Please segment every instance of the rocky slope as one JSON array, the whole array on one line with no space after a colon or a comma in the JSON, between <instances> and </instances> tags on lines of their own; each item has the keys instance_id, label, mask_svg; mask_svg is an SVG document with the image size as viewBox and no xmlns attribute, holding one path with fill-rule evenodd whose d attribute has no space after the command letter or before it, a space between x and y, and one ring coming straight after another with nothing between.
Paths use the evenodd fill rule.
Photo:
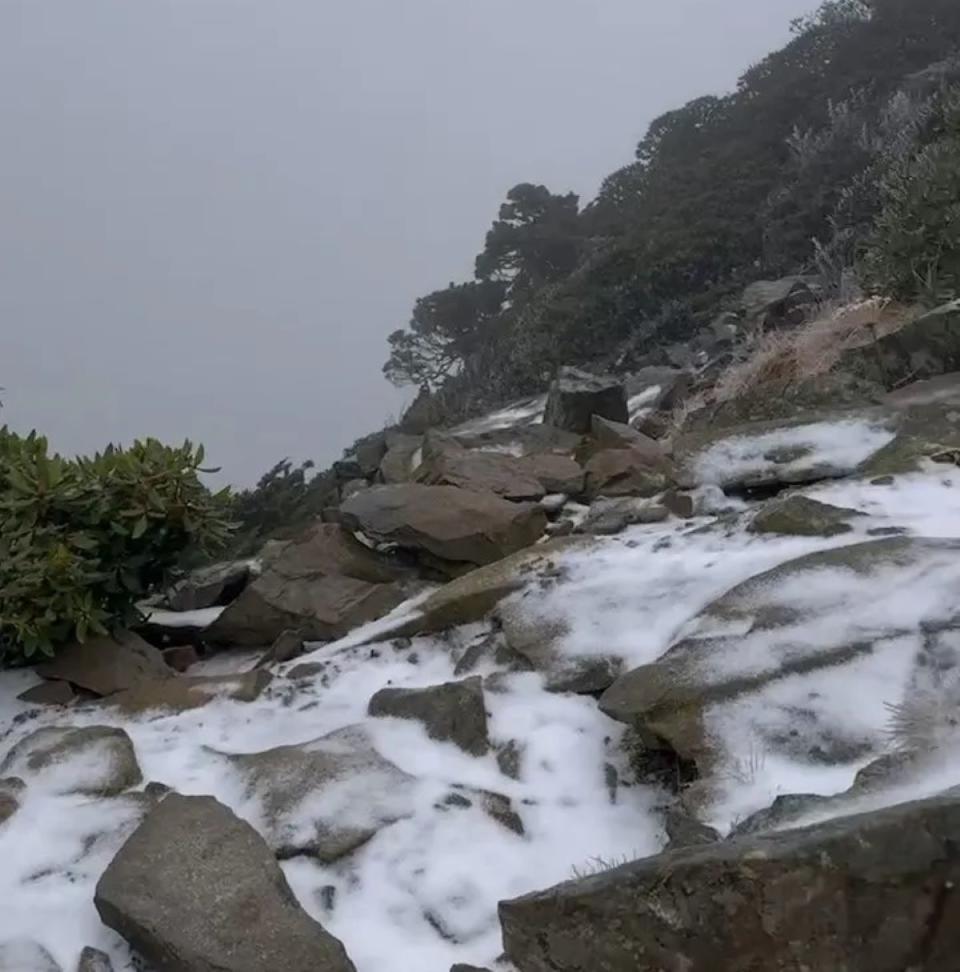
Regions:
<instances>
[{"instance_id":1,"label":"rocky slope","mask_svg":"<svg viewBox=\"0 0 960 972\"><path fill-rule=\"evenodd\" d=\"M179 586L139 633L73 648L39 670L0 672L0 971L312 969L316 972L446 972L450 969L584 970L953 970L958 946L953 898L960 819L960 630L955 603L960 574L960 375L951 373L960 336L955 308L926 333L922 324L860 357L884 365L874 398L737 424L710 420L671 441L641 433L677 375L639 375L626 383L567 373L550 394L440 434L381 439L340 466L341 502L298 538Z\"/></svg>"}]
</instances>

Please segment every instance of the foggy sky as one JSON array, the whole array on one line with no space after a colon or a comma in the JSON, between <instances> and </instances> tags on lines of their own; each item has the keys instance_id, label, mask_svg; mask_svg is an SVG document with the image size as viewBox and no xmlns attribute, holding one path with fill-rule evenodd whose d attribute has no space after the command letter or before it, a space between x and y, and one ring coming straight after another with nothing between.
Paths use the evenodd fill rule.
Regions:
<instances>
[{"instance_id":1,"label":"foggy sky","mask_svg":"<svg viewBox=\"0 0 960 972\"><path fill-rule=\"evenodd\" d=\"M651 118L702 93L729 91L744 68L787 38L789 20L816 5L815 0L93 0L0 0L0 379L3 420L22 432L37 426L61 452L85 452L143 435L201 441L228 481L246 485L282 456L330 461L355 438L399 412L404 397L381 378L386 334L407 322L414 297L468 275L505 190L523 180L591 197L605 174L627 161Z\"/></svg>"}]
</instances>

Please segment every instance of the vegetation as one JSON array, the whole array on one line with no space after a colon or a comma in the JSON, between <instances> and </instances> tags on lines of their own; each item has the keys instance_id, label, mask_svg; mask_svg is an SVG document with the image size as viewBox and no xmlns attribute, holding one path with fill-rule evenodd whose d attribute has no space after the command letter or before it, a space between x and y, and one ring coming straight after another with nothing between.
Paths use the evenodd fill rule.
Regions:
<instances>
[{"instance_id":1,"label":"vegetation","mask_svg":"<svg viewBox=\"0 0 960 972\"><path fill-rule=\"evenodd\" d=\"M24 438L4 428L0 430L0 662L8 664L53 654L63 644L130 623L138 617L136 603L162 581L189 548L213 548L224 543L231 530L226 518L226 493L211 494L200 482L204 453L187 442L175 449L148 438L127 450L111 447L91 458L68 460L48 453L47 440L32 433Z\"/></svg>"},{"instance_id":2,"label":"vegetation","mask_svg":"<svg viewBox=\"0 0 960 972\"><path fill-rule=\"evenodd\" d=\"M855 278L875 295L936 300L960 293L960 141L956 91L960 89L960 5L954 0L829 0L812 16L795 22L793 40L746 71L733 94L700 98L655 120L638 146L634 160L607 177L597 198L582 208L577 197L526 182L510 190L476 260L474 280L452 285L418 300L409 327L391 334L387 378L437 390L444 405L455 416L540 389L560 363L639 364L656 347L687 339L725 310L733 309L744 284L794 273L820 273L832 298Z\"/></svg>"}]
</instances>

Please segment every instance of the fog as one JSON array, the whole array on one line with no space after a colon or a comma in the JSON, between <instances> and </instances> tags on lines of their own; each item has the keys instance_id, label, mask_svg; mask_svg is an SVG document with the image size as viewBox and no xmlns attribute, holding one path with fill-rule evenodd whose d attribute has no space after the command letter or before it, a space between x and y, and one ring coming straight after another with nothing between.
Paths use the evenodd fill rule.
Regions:
<instances>
[{"instance_id":1,"label":"fog","mask_svg":"<svg viewBox=\"0 0 960 972\"><path fill-rule=\"evenodd\" d=\"M0 0L0 382L4 406L0 419L21 431L38 427L61 452L85 452L140 436L201 441L227 481L246 485L283 456L330 461L356 437L398 414L408 394L390 387L380 375L388 333L406 322L415 297L466 276L508 187L527 180L590 197L605 174L627 161L650 119L702 93L728 91L744 68L787 39L789 20L814 6L813 0L281 0Z\"/></svg>"}]
</instances>

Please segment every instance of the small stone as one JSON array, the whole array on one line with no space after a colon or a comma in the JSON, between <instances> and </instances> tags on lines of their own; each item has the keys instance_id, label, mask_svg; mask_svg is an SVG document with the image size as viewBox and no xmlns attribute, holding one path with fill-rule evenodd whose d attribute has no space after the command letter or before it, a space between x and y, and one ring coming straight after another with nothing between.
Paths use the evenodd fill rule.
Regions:
<instances>
[{"instance_id":1,"label":"small stone","mask_svg":"<svg viewBox=\"0 0 960 972\"><path fill-rule=\"evenodd\" d=\"M326 670L326 663L322 662L308 662L299 664L293 667L286 675L291 679L312 679Z\"/></svg>"},{"instance_id":2,"label":"small stone","mask_svg":"<svg viewBox=\"0 0 960 972\"><path fill-rule=\"evenodd\" d=\"M270 647L260 658L255 665L256 668L263 668L273 664L283 663L292 660L302 653L304 641L303 635L298 629L287 629L278 635Z\"/></svg>"},{"instance_id":3,"label":"small stone","mask_svg":"<svg viewBox=\"0 0 960 972\"><path fill-rule=\"evenodd\" d=\"M515 780L519 780L522 760L525 746L515 740L511 740L497 748L496 757L499 769L506 776Z\"/></svg>"},{"instance_id":4,"label":"small stone","mask_svg":"<svg viewBox=\"0 0 960 972\"><path fill-rule=\"evenodd\" d=\"M107 954L97 949L88 946L84 948L81 954L77 968L77 972L113 972L113 966L111 960Z\"/></svg>"},{"instance_id":5,"label":"small stone","mask_svg":"<svg viewBox=\"0 0 960 972\"><path fill-rule=\"evenodd\" d=\"M199 658L196 648L192 645L180 645L167 648L162 650L162 656L167 665L175 671L179 673L186 672L190 667L198 662Z\"/></svg>"},{"instance_id":6,"label":"small stone","mask_svg":"<svg viewBox=\"0 0 960 972\"><path fill-rule=\"evenodd\" d=\"M76 699L76 693L68 682L56 680L43 682L30 688L16 697L20 700L31 704L46 705L68 705Z\"/></svg>"}]
</instances>

